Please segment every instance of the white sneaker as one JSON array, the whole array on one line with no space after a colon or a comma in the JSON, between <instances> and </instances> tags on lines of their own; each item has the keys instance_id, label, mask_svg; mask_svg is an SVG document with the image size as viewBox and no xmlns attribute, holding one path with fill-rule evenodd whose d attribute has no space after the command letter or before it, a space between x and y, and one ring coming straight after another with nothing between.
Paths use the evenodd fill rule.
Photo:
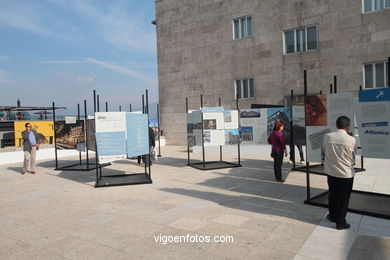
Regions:
<instances>
[{"instance_id":1,"label":"white sneaker","mask_svg":"<svg viewBox=\"0 0 390 260\"><path fill-rule=\"evenodd\" d=\"M301 164L305 164L305 161L303 160L300 161Z\"/></svg>"}]
</instances>

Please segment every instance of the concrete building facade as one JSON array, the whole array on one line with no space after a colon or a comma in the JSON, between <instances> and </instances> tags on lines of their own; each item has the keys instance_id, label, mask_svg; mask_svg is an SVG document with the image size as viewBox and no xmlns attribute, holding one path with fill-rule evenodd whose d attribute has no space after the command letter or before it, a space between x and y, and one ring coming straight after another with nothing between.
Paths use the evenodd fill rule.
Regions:
<instances>
[{"instance_id":1,"label":"concrete building facade","mask_svg":"<svg viewBox=\"0 0 390 260\"><path fill-rule=\"evenodd\" d=\"M390 55L390 0L218 0L156 0L156 21L157 31L159 99L161 115L161 128L169 145L186 145L186 128L185 97L189 98L189 109L198 109L200 105L200 94L204 94L204 106L216 106L220 96L224 107L234 108L237 91L246 91L245 98L239 98L240 108L250 108L252 104L263 104L284 105L286 96L290 95L291 88L297 94L303 94L303 70L307 70L309 93L329 92L329 85L333 80L333 76L338 75L338 92L357 91L360 85L368 87L387 85L385 73L386 60ZM245 84L254 84L254 89L244 88L245 81L236 82L241 79L252 79ZM236 88L240 83L240 90Z\"/></svg>"}]
</instances>

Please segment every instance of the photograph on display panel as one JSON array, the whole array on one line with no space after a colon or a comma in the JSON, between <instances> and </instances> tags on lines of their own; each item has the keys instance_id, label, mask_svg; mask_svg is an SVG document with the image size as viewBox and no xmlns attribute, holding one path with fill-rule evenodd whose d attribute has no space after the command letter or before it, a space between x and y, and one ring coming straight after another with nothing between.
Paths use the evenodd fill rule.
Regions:
<instances>
[{"instance_id":1,"label":"photograph on display panel","mask_svg":"<svg viewBox=\"0 0 390 260\"><path fill-rule=\"evenodd\" d=\"M85 142L84 133L84 120L77 120L76 123L68 124L67 125L65 121L56 121L54 126L55 130L56 142L56 148L59 149L76 149L78 143L82 143Z\"/></svg>"},{"instance_id":2,"label":"photograph on display panel","mask_svg":"<svg viewBox=\"0 0 390 260\"><path fill-rule=\"evenodd\" d=\"M289 107L281 107L279 108L267 108L267 116L268 114L267 121L267 134L268 136L272 133L274 126L276 122L280 122L284 124L284 128L282 132L285 137L286 141L286 145L290 143L290 133L291 128L290 124L291 116L291 108Z\"/></svg>"},{"instance_id":3,"label":"photograph on display panel","mask_svg":"<svg viewBox=\"0 0 390 260\"><path fill-rule=\"evenodd\" d=\"M234 144L238 144L240 143L240 139L239 130L237 129L226 129L225 131L224 129L225 139L225 144L230 145Z\"/></svg>"},{"instance_id":4,"label":"photograph on display panel","mask_svg":"<svg viewBox=\"0 0 390 260\"><path fill-rule=\"evenodd\" d=\"M242 133L242 137L241 141L248 144L252 143L253 144L268 144L267 139L268 138L267 131L267 109L246 109L240 111L241 118L240 119L241 129L245 129L245 132Z\"/></svg>"},{"instance_id":5,"label":"photograph on display panel","mask_svg":"<svg viewBox=\"0 0 390 260\"><path fill-rule=\"evenodd\" d=\"M238 129L239 126L238 121L238 111L236 110L228 111L230 110L225 110L223 116L224 114L224 129Z\"/></svg>"},{"instance_id":6,"label":"photograph on display panel","mask_svg":"<svg viewBox=\"0 0 390 260\"><path fill-rule=\"evenodd\" d=\"M87 124L87 134L86 132L88 144L88 149L94 151L96 150L95 133L95 120L93 119L88 119L86 120Z\"/></svg>"},{"instance_id":7,"label":"photograph on display panel","mask_svg":"<svg viewBox=\"0 0 390 260\"><path fill-rule=\"evenodd\" d=\"M216 127L217 123L216 124L216 119L205 119L204 121L203 119L204 125L204 129L207 130L214 130L218 127Z\"/></svg>"},{"instance_id":8,"label":"photograph on display panel","mask_svg":"<svg viewBox=\"0 0 390 260\"><path fill-rule=\"evenodd\" d=\"M311 96L307 96L306 99L305 110L306 126L326 126L328 125L327 118L328 117L327 112L327 96L325 95L315 95Z\"/></svg>"}]
</instances>

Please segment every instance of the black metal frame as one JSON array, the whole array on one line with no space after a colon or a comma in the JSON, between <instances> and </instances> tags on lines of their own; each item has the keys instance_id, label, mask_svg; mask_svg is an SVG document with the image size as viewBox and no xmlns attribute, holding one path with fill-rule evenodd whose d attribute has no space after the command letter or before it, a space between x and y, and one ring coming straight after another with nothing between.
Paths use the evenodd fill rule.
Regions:
<instances>
[{"instance_id":1,"label":"black metal frame","mask_svg":"<svg viewBox=\"0 0 390 260\"><path fill-rule=\"evenodd\" d=\"M95 134L95 145L96 155L95 159L96 169L96 177L95 188L103 187L120 186L128 185L147 184L152 184L151 169L151 165L149 162L147 167L146 159L150 160L150 152L149 154L149 158L145 155L141 155L146 157L145 159L144 172L142 173L123 174L113 175L103 175L102 170L103 164L98 163L98 152L96 138ZM148 120L149 122L149 111L148 90L146 90L146 105L144 108L144 95L142 95L143 114L147 114ZM123 178L127 179L124 181L114 182L119 179ZM138 177L143 177L143 180L139 181L140 180L133 180ZM149 143L149 147L151 147L150 143L150 139L148 137ZM110 184L110 180L114 180ZM149 135L149 128L148 133ZM96 126L96 120L95 123Z\"/></svg>"},{"instance_id":2,"label":"black metal frame","mask_svg":"<svg viewBox=\"0 0 390 260\"><path fill-rule=\"evenodd\" d=\"M306 199L304 202L304 204L326 208L328 208L328 203L320 203L313 200L323 196L328 196L326 195L330 192L326 191L312 197L311 198L310 189L310 173L312 173L310 170L310 164L307 160L305 169L306 175ZM377 217L381 218L390 219L390 213L389 215L353 208L348 207L348 212L351 212L369 216ZM371 196L380 197L388 199L390 205L390 195L386 194L356 190L352 190L352 194L351 195L355 193L368 195ZM308 71L304 70L304 86L305 108L305 115L306 113L306 98L308 94L307 81L307 72ZM338 77L334 76L334 93L337 93L337 78ZM307 158L307 145L306 147L306 160ZM325 176L327 174L319 174ZM388 72L390 75L390 68ZM362 91L361 87L359 91ZM332 88L330 92L332 93Z\"/></svg>"},{"instance_id":3,"label":"black metal frame","mask_svg":"<svg viewBox=\"0 0 390 260\"><path fill-rule=\"evenodd\" d=\"M190 153L190 147L187 139L187 166L189 166L202 171L219 169L241 167L240 142L237 144L237 148L238 162L236 163L228 162L223 160L223 146L220 146L220 161L212 161L206 162L205 157L204 135L203 112L201 112L201 116L202 128L202 162L191 162ZM240 120L238 96L236 98L236 108L238 112L238 119L239 129L240 129ZM202 111L203 107L203 96L201 93L200 98L201 111ZM188 97L186 97L186 113L188 116ZM221 106L221 98L219 98L219 106ZM239 130L239 134L241 135L241 131Z\"/></svg>"},{"instance_id":4,"label":"black metal frame","mask_svg":"<svg viewBox=\"0 0 390 260\"><path fill-rule=\"evenodd\" d=\"M56 139L56 132L54 128L54 138L55 160L55 170L57 171L61 170L62 171L87 171L94 170L96 167L95 163L93 163L89 162L89 152L88 139L86 135L88 131L87 118L87 109L86 100L84 100L84 116L85 120L84 125L84 130L86 153L86 159L84 163L82 159L81 151L79 151L79 162L75 164L68 165L59 167L59 164ZM53 122L55 128L56 119L55 116L55 104L53 101L52 105L53 113ZM78 120L80 120L80 104L78 104Z\"/></svg>"}]
</instances>

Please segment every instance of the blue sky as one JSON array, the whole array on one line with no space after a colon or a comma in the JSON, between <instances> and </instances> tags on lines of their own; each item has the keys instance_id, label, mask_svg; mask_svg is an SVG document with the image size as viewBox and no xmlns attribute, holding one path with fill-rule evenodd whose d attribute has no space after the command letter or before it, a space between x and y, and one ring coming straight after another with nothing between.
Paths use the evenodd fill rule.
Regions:
<instances>
[{"instance_id":1,"label":"blue sky","mask_svg":"<svg viewBox=\"0 0 390 260\"><path fill-rule=\"evenodd\" d=\"M157 67L155 26L150 23L155 17L154 0L16 0L0 0L0 105L14 105L19 97L23 105L37 105L50 106L52 101L56 101L56 105L68 107L70 111L74 111L78 103L82 103L85 98L91 106L92 102L92 90L95 89L101 95L101 104L108 100L111 110L117 110L119 105L127 109L130 103L134 106L140 106L141 94L148 88L151 102L157 102Z\"/></svg>"}]
</instances>

